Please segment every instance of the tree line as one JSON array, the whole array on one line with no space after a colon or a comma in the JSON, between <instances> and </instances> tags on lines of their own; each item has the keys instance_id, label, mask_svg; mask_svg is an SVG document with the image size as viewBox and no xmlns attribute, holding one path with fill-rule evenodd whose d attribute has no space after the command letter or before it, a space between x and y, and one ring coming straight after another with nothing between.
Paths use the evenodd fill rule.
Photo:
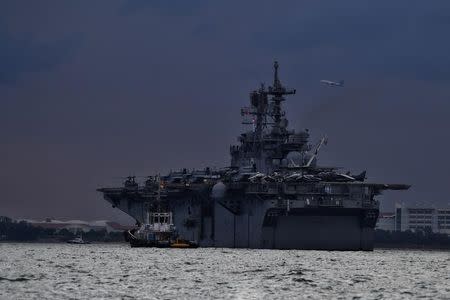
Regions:
<instances>
[{"instance_id":1,"label":"tree line","mask_svg":"<svg viewBox=\"0 0 450 300\"><path fill-rule=\"evenodd\" d=\"M74 238L79 235L79 232L73 232L65 228L60 230L38 227L24 221L15 221L7 217L0 216L0 240L7 241L66 241ZM401 247L424 247L450 249L450 237L446 234L434 233L430 230L409 231L386 231L376 229L374 238L376 246ZM96 231L91 229L89 232L83 232L83 239L87 241L114 242L119 242L124 241L122 232L108 232L105 230Z\"/></svg>"},{"instance_id":2,"label":"tree line","mask_svg":"<svg viewBox=\"0 0 450 300\"><path fill-rule=\"evenodd\" d=\"M0 216L0 241L37 241L66 241L74 238L80 234L80 232L74 232L64 228L60 230L35 226L25 221L15 221L8 217ZM105 230L96 231L91 229L89 232L83 232L83 239L87 241L112 242L119 242L124 241L122 232L108 232Z\"/></svg>"}]
</instances>

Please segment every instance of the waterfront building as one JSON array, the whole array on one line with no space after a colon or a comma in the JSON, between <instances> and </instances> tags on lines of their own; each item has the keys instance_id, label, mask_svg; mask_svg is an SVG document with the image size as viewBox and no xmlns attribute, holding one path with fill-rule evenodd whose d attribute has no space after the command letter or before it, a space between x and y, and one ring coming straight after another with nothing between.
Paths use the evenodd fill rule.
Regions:
<instances>
[{"instance_id":1,"label":"waterfront building","mask_svg":"<svg viewBox=\"0 0 450 300\"><path fill-rule=\"evenodd\" d=\"M378 219L376 228L379 229L389 231L408 231L406 230L415 231L428 231L436 233L444 233L450 235L450 208L420 207L414 207L402 205L396 205L395 212L389 213L381 213Z\"/></svg>"},{"instance_id":2,"label":"waterfront building","mask_svg":"<svg viewBox=\"0 0 450 300\"><path fill-rule=\"evenodd\" d=\"M450 208L445 208L447 209L437 209L437 224L438 232L446 233L450 235Z\"/></svg>"}]
</instances>

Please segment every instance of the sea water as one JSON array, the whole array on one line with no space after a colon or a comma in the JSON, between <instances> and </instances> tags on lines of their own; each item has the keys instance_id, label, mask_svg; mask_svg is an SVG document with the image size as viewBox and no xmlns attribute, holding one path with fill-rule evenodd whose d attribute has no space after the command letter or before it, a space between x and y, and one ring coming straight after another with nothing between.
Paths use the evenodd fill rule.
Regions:
<instances>
[{"instance_id":1,"label":"sea water","mask_svg":"<svg viewBox=\"0 0 450 300\"><path fill-rule=\"evenodd\" d=\"M372 252L302 251L298 250L261 250L213 248L179 249L131 248L126 244L93 244L89 245L5 243L0 245L0 299L206 299L360 299L450 299L450 251L396 250L376 250Z\"/></svg>"}]
</instances>

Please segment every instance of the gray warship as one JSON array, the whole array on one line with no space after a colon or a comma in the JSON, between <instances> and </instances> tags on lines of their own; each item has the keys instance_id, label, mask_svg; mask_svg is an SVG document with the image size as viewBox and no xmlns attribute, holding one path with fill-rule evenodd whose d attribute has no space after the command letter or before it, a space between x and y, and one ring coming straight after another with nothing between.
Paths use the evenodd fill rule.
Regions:
<instances>
[{"instance_id":1,"label":"gray warship","mask_svg":"<svg viewBox=\"0 0 450 300\"><path fill-rule=\"evenodd\" d=\"M277 62L275 62L273 84L267 87L262 85L250 94L250 106L240 109L244 124L250 125L251 129L238 136L239 145L230 145L231 165L221 169L207 168L195 170L181 169L163 176L150 176L140 185L134 176L129 176L121 187L106 187L97 189L112 206L121 210L135 219L138 226L144 222L149 212L155 211L157 206L172 214L178 236L192 241L203 247L341 250L374 250L374 229L379 213L379 202L376 198L385 190L407 190L410 185L400 184L371 183L366 181L366 172L356 175L343 171L339 168L318 165L318 153L328 140L324 137L315 145L309 144L309 130L300 131L290 130L282 106L287 96L295 94L295 90L286 88L279 79Z\"/></svg>"}]
</instances>

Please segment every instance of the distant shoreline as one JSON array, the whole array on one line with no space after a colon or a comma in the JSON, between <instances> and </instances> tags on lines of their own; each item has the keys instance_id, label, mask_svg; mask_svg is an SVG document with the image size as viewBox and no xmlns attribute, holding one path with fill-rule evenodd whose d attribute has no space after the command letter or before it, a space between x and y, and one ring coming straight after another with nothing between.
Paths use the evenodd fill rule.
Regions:
<instances>
[{"instance_id":1,"label":"distant shoreline","mask_svg":"<svg viewBox=\"0 0 450 300\"><path fill-rule=\"evenodd\" d=\"M69 245L70 244L65 241L21 241L5 240L1 240L0 242L0 246L2 244L67 244ZM127 242L123 241L107 241L109 242L101 241L90 241L89 244L128 244Z\"/></svg>"},{"instance_id":2,"label":"distant shoreline","mask_svg":"<svg viewBox=\"0 0 450 300\"><path fill-rule=\"evenodd\" d=\"M411 245L399 244L377 244L374 246L374 250L429 250L446 251L450 251L450 247L435 245L437 246L425 245L417 245L409 244ZM66 241L39 240L37 241L23 241L1 240L0 244L66 244ZM90 244L98 245L115 244L125 245L129 243L123 241L92 241ZM215 248L213 247L199 247L202 248ZM231 249L241 249L239 248L228 248ZM307 251L315 251L313 250L304 250ZM326 251L334 251L332 250L323 250ZM264 249L267 250L273 250L271 249ZM241 248L244 249L249 249L247 248Z\"/></svg>"},{"instance_id":3,"label":"distant shoreline","mask_svg":"<svg viewBox=\"0 0 450 300\"><path fill-rule=\"evenodd\" d=\"M416 245L412 244L408 245L402 244L376 244L373 249L379 249L396 250L394 249L402 250L406 249L413 250L445 250L450 251L450 247L446 246L434 245Z\"/></svg>"},{"instance_id":4,"label":"distant shoreline","mask_svg":"<svg viewBox=\"0 0 450 300\"><path fill-rule=\"evenodd\" d=\"M99 243L103 244L112 243L125 243L124 235L124 231L107 231L106 229L98 230L92 230L85 232L73 232L65 228L58 230L54 228L43 228L39 226L35 226L24 221L17 222L7 217L0 217L0 243L14 243L18 242L25 243L64 243L81 235L85 241L93 243ZM417 231L385 231L377 229L374 233L374 249L401 249L434 250L450 250L450 236L440 233L433 233L430 229Z\"/></svg>"}]
</instances>

